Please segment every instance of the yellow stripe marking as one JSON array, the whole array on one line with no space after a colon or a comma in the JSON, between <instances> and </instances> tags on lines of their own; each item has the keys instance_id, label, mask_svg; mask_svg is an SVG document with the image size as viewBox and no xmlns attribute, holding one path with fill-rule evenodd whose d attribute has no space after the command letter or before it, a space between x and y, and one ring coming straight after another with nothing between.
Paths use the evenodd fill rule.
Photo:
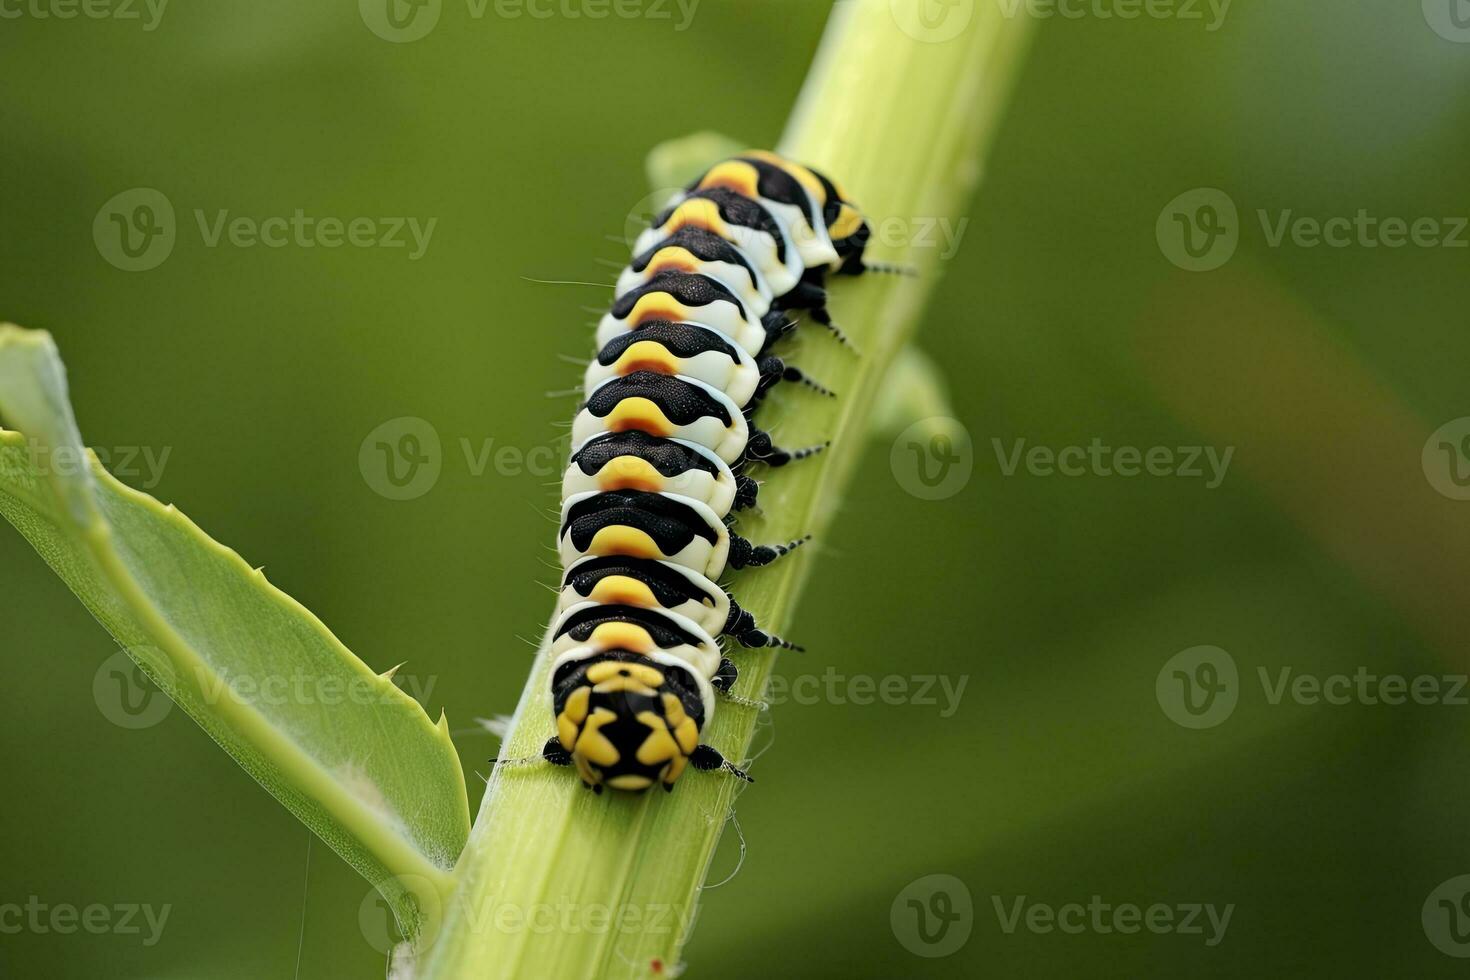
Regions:
<instances>
[{"instance_id":1,"label":"yellow stripe marking","mask_svg":"<svg viewBox=\"0 0 1470 980\"><path fill-rule=\"evenodd\" d=\"M702 262L694 254L679 246L668 246L658 251L650 260L643 274L650 277L660 272L674 270L693 273L699 270Z\"/></svg>"},{"instance_id":2,"label":"yellow stripe marking","mask_svg":"<svg viewBox=\"0 0 1470 980\"><path fill-rule=\"evenodd\" d=\"M632 430L638 430L660 437L667 437L677 428L664 414L657 404L647 398L635 396L621 400L607 416L605 424L609 431L618 432Z\"/></svg>"},{"instance_id":3,"label":"yellow stripe marking","mask_svg":"<svg viewBox=\"0 0 1470 980\"><path fill-rule=\"evenodd\" d=\"M714 187L724 187L753 200L759 199L758 185L759 173L753 165L737 160L730 160L719 164L709 170L700 183L699 189Z\"/></svg>"},{"instance_id":4,"label":"yellow stripe marking","mask_svg":"<svg viewBox=\"0 0 1470 980\"><path fill-rule=\"evenodd\" d=\"M651 537L641 530L624 526L613 526L601 529L594 537L588 550L589 554L601 556L618 555L655 559L663 557L662 553Z\"/></svg>"},{"instance_id":5,"label":"yellow stripe marking","mask_svg":"<svg viewBox=\"0 0 1470 980\"><path fill-rule=\"evenodd\" d=\"M633 489L655 492L663 490L665 483L665 478L656 468L643 459L633 456L620 456L609 461L598 473L599 486L604 490Z\"/></svg>"},{"instance_id":6,"label":"yellow stripe marking","mask_svg":"<svg viewBox=\"0 0 1470 980\"><path fill-rule=\"evenodd\" d=\"M602 604L613 604L628 605L646 608L657 608L659 604L653 592L645 583L627 576L608 576L597 583L589 597L590 600Z\"/></svg>"},{"instance_id":7,"label":"yellow stripe marking","mask_svg":"<svg viewBox=\"0 0 1470 980\"><path fill-rule=\"evenodd\" d=\"M692 319L692 311L667 293L659 292L652 292L641 297L630 312L625 321L635 328L643 323L656 320L682 321Z\"/></svg>"},{"instance_id":8,"label":"yellow stripe marking","mask_svg":"<svg viewBox=\"0 0 1470 980\"><path fill-rule=\"evenodd\" d=\"M679 374L679 359L663 345L653 341L639 341L630 345L613 365L613 370L619 375L625 376L640 370L646 370L664 374Z\"/></svg>"},{"instance_id":9,"label":"yellow stripe marking","mask_svg":"<svg viewBox=\"0 0 1470 980\"><path fill-rule=\"evenodd\" d=\"M603 649L625 649L642 655L655 647L653 641L646 629L635 624L619 622L610 622L599 625L591 634L590 643ZM626 669L628 665L616 664L621 668ZM594 680L590 670L588 680ZM655 673L659 683L663 678Z\"/></svg>"},{"instance_id":10,"label":"yellow stripe marking","mask_svg":"<svg viewBox=\"0 0 1470 980\"><path fill-rule=\"evenodd\" d=\"M723 238L728 238L728 227L720 216L718 206L708 199L691 199L680 204L669 217L661 230L666 238L684 227L694 227L703 228Z\"/></svg>"}]
</instances>

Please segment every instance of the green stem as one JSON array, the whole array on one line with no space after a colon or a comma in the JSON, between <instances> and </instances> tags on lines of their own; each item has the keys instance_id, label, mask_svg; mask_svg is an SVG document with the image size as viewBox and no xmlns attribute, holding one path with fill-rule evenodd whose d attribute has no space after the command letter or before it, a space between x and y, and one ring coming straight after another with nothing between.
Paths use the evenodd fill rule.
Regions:
<instances>
[{"instance_id":1,"label":"green stem","mask_svg":"<svg viewBox=\"0 0 1470 980\"><path fill-rule=\"evenodd\" d=\"M495 770L457 873L460 883L438 934L420 937L417 954L424 978L497 977L650 977L656 961L668 968L679 961L711 859L740 784L720 775L689 772L671 793L591 795L566 770L531 766ZM918 17L923 0L856 0L839 5L780 149L838 178L877 226L890 229L963 216L1030 29L1025 17L1005 17L999 4L945 6L944 11L969 12L967 26L952 39L937 40L944 28L925 31ZM810 530L820 540L865 445L872 409L890 366L911 336L939 276L932 248L896 248L880 239L870 259L913 264L919 277L873 275L835 284L834 311L863 354L840 347L808 327L792 354L801 367L840 393L835 403L801 391L776 391L762 410L763 420L780 418L782 440L795 445L832 438L832 451L769 476L761 495L764 518L741 520L741 532L755 540L784 540ZM763 570L739 574L736 594L770 629L785 630L816 549L807 548ZM501 755L533 758L552 731L544 649L532 669ZM747 756L758 712L723 702L705 738L734 760ZM770 653L736 651L742 672L737 693L755 698L764 690L774 663ZM766 765L811 764L782 751ZM680 155L678 143L658 158ZM702 135L697 146L719 145Z\"/></svg>"}]
</instances>

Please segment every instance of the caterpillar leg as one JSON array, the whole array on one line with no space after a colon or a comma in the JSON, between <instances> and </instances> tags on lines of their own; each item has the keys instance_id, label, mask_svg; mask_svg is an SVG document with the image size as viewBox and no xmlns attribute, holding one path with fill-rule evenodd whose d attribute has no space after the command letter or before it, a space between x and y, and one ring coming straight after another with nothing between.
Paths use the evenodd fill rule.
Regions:
<instances>
[{"instance_id":1,"label":"caterpillar leg","mask_svg":"<svg viewBox=\"0 0 1470 980\"><path fill-rule=\"evenodd\" d=\"M706 771L718 770L726 772L748 783L755 783L754 779L747 773L726 760L720 752L707 744L700 744L689 757L689 763L699 770Z\"/></svg>"},{"instance_id":2,"label":"caterpillar leg","mask_svg":"<svg viewBox=\"0 0 1470 980\"><path fill-rule=\"evenodd\" d=\"M811 534L782 545L756 545L745 539L733 534L730 538L728 565L735 569L764 566L787 554L811 540Z\"/></svg>"},{"instance_id":3,"label":"caterpillar leg","mask_svg":"<svg viewBox=\"0 0 1470 980\"><path fill-rule=\"evenodd\" d=\"M547 762L559 766L568 766L572 764L571 754L562 746L559 736L553 736L543 745L542 756Z\"/></svg>"},{"instance_id":4,"label":"caterpillar leg","mask_svg":"<svg viewBox=\"0 0 1470 980\"><path fill-rule=\"evenodd\" d=\"M738 669L732 660L723 657L715 673L710 680L711 686L716 690L723 693L728 693L733 687L738 678Z\"/></svg>"},{"instance_id":5,"label":"caterpillar leg","mask_svg":"<svg viewBox=\"0 0 1470 980\"><path fill-rule=\"evenodd\" d=\"M857 349L845 333L833 320L825 305L821 305L812 308L809 312L813 320L827 329L840 344L851 349L856 353Z\"/></svg>"},{"instance_id":6,"label":"caterpillar leg","mask_svg":"<svg viewBox=\"0 0 1470 980\"><path fill-rule=\"evenodd\" d=\"M897 275L913 278L918 278L918 270L912 266L889 263L875 262L865 262L861 265L861 272Z\"/></svg>"},{"instance_id":7,"label":"caterpillar leg","mask_svg":"<svg viewBox=\"0 0 1470 980\"><path fill-rule=\"evenodd\" d=\"M731 509L739 510L754 506L756 502L760 484L754 479L746 475L735 475L736 493Z\"/></svg>"},{"instance_id":8,"label":"caterpillar leg","mask_svg":"<svg viewBox=\"0 0 1470 980\"><path fill-rule=\"evenodd\" d=\"M530 757L515 759L496 757L488 760L493 768L504 767L521 767L546 762L560 766L566 766L572 763L571 756L562 746L558 736L552 736L545 744L540 754Z\"/></svg>"},{"instance_id":9,"label":"caterpillar leg","mask_svg":"<svg viewBox=\"0 0 1470 980\"><path fill-rule=\"evenodd\" d=\"M809 270L808 276L781 299L782 306L787 309L808 311L814 321L827 328L840 343L852 349L857 350L847 336L833 321L827 308L827 291L824 284L824 275L816 270Z\"/></svg>"},{"instance_id":10,"label":"caterpillar leg","mask_svg":"<svg viewBox=\"0 0 1470 980\"><path fill-rule=\"evenodd\" d=\"M794 450L787 450L774 445L768 432L753 428L746 448L747 458L774 466L782 466L791 462L807 458L827 449L830 445L830 441L816 445Z\"/></svg>"},{"instance_id":11,"label":"caterpillar leg","mask_svg":"<svg viewBox=\"0 0 1470 980\"><path fill-rule=\"evenodd\" d=\"M777 635L765 632L758 627L752 614L738 605L732 597L730 603L730 614L722 631L723 635L729 635L744 646L755 648L775 647L790 650L794 652L803 652L805 648L792 643Z\"/></svg>"},{"instance_id":12,"label":"caterpillar leg","mask_svg":"<svg viewBox=\"0 0 1470 980\"><path fill-rule=\"evenodd\" d=\"M761 351L767 350L796 330L797 322L791 319L781 310L772 309L762 318L761 322L766 335Z\"/></svg>"},{"instance_id":13,"label":"caterpillar leg","mask_svg":"<svg viewBox=\"0 0 1470 980\"><path fill-rule=\"evenodd\" d=\"M728 658L722 658L719 666L710 681L711 685L727 702L760 711L767 711L769 706L765 702L746 698L735 695L731 692L738 677L738 670L733 661Z\"/></svg>"},{"instance_id":14,"label":"caterpillar leg","mask_svg":"<svg viewBox=\"0 0 1470 980\"><path fill-rule=\"evenodd\" d=\"M780 358L774 355L765 355L756 363L762 375L753 400L757 403L778 381L785 381L799 383L825 397L835 398L836 394L824 385L811 378L798 368L787 364Z\"/></svg>"}]
</instances>

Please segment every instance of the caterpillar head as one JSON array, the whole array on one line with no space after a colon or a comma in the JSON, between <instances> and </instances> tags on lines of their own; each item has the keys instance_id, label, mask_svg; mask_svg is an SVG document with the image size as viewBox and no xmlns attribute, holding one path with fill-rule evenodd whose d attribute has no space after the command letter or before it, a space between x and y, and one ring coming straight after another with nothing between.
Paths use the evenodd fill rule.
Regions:
<instances>
[{"instance_id":1,"label":"caterpillar head","mask_svg":"<svg viewBox=\"0 0 1470 980\"><path fill-rule=\"evenodd\" d=\"M561 663L555 671L552 688L559 744L586 785L601 793L603 786L638 792L658 783L669 791L698 749L700 726L706 713L696 681L688 669L654 661L629 651L615 650Z\"/></svg>"}]
</instances>

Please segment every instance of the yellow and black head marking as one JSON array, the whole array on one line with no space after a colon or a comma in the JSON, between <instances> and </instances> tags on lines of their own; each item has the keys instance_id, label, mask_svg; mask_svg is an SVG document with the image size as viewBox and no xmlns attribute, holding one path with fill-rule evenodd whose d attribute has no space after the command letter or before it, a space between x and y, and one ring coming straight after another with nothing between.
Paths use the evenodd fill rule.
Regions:
<instances>
[{"instance_id":1,"label":"yellow and black head marking","mask_svg":"<svg viewBox=\"0 0 1470 980\"><path fill-rule=\"evenodd\" d=\"M806 263L808 270L820 268L830 272L855 275L864 271L863 253L870 238L870 230L861 211L837 183L816 170L786 159L768 151L753 150L736 159L759 164L788 176L791 182L800 186L807 196L810 223L821 226L831 247L831 252ZM769 190L781 203L795 203L795 195L789 185L773 181L761 184L763 193ZM715 170L725 166L720 163Z\"/></svg>"},{"instance_id":2,"label":"yellow and black head marking","mask_svg":"<svg viewBox=\"0 0 1470 980\"><path fill-rule=\"evenodd\" d=\"M829 234L817 193L821 189L813 174L800 166L757 151L715 165L686 190L689 195L714 188L724 188L756 201L783 222L806 268L830 265L839 259Z\"/></svg>"},{"instance_id":3,"label":"yellow and black head marking","mask_svg":"<svg viewBox=\"0 0 1470 980\"><path fill-rule=\"evenodd\" d=\"M884 269L863 260L870 230L862 214L834 182L817 172L765 151L752 151L715 165L674 198L637 241L633 259L616 280L614 303L597 325L598 354L584 372L583 400L572 423L572 453L563 476L558 548L564 571L547 649L552 671L550 699L557 732L544 746L541 759L575 768L587 787L638 791L657 784L669 789L688 766L750 778L699 739L716 708L716 698L750 705L731 693L737 666L722 654L717 637L726 636L747 647L793 647L762 628L718 582L726 570L768 564L809 538L782 545L754 545L726 524L756 501L759 486L746 467L792 463L826 448L782 449L753 420L766 392L779 381L798 382L817 395L833 395L769 349L796 329L795 310L842 336L826 311L828 276Z\"/></svg>"},{"instance_id":4,"label":"yellow and black head marking","mask_svg":"<svg viewBox=\"0 0 1470 980\"><path fill-rule=\"evenodd\" d=\"M803 271L796 281L775 292L774 309L783 310L806 309L815 321L825 326L846 343L845 337L832 320L826 305L826 279L831 274L858 275L865 271L902 271L893 266L867 264L863 256L872 233L863 213L837 184L819 172L766 151L751 151L715 165L691 185L685 200L697 198L698 194L715 188L750 197L781 222L803 258Z\"/></svg>"},{"instance_id":5,"label":"yellow and black head marking","mask_svg":"<svg viewBox=\"0 0 1470 980\"><path fill-rule=\"evenodd\" d=\"M687 667L668 658L652 659L632 649L578 647L556 659L550 694L558 733L544 746L543 757L554 764L574 766L585 785L599 793L606 786L625 791L640 791L658 783L668 791L690 763L699 769L723 769L749 782L752 778L729 763L713 748L699 743L700 730L713 712L712 684Z\"/></svg>"}]
</instances>

